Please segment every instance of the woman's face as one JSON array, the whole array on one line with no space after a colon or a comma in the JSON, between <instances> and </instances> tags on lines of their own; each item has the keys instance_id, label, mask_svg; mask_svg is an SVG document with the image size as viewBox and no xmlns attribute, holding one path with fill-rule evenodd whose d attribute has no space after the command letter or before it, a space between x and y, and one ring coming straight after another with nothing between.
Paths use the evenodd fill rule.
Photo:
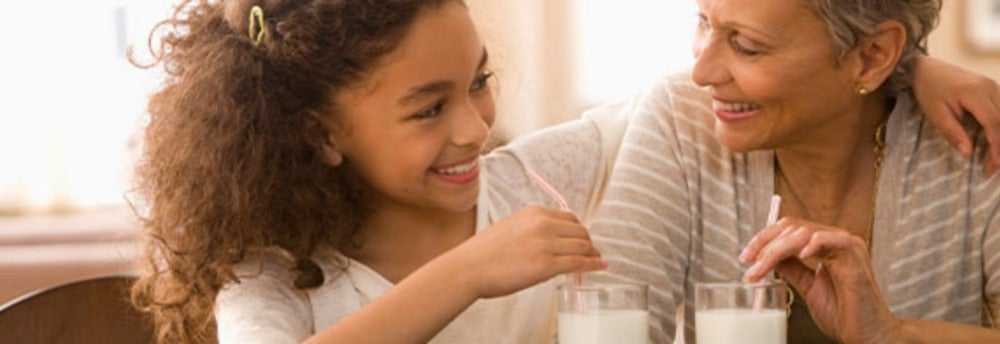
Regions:
<instances>
[{"instance_id":1,"label":"woman's face","mask_svg":"<svg viewBox=\"0 0 1000 344\"><path fill-rule=\"evenodd\" d=\"M474 208L478 194L479 154L489 129L494 122L495 108L491 92L487 82L491 74L485 70L486 53L465 7L455 2L449 2L440 8L428 10L415 20L400 45L385 58L362 86L341 92L336 96L343 115L333 135L336 147L375 194L376 204L448 211L464 211Z\"/></svg>"},{"instance_id":2,"label":"woman's face","mask_svg":"<svg viewBox=\"0 0 1000 344\"><path fill-rule=\"evenodd\" d=\"M860 104L851 75L859 69L852 58L837 63L835 45L824 22L816 17L803 0L698 0L700 11L694 51L697 60L693 72L694 83L707 87L713 98L712 109L716 116L716 135L720 142L736 151L748 151L822 142L836 138L838 127L849 127L853 122L845 115Z\"/></svg>"}]
</instances>

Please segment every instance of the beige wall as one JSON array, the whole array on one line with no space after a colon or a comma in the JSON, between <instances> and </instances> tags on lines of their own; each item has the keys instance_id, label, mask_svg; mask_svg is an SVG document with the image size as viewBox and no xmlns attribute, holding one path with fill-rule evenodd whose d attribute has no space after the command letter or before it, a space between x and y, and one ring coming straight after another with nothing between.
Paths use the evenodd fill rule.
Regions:
<instances>
[{"instance_id":1,"label":"beige wall","mask_svg":"<svg viewBox=\"0 0 1000 344\"><path fill-rule=\"evenodd\" d=\"M467 0L471 12L490 51L491 64L497 73L499 82L498 93L499 127L509 136L516 136L578 116L580 108L575 87L573 56L575 36L569 31L574 27L571 8L576 0Z\"/></svg>"},{"instance_id":2,"label":"beige wall","mask_svg":"<svg viewBox=\"0 0 1000 344\"><path fill-rule=\"evenodd\" d=\"M965 0L946 0L941 15L941 20L938 28L930 37L929 45L931 55L976 71L996 79L1000 79L1000 51L994 55L979 54L972 52L965 43L962 33L964 4Z\"/></svg>"}]
</instances>

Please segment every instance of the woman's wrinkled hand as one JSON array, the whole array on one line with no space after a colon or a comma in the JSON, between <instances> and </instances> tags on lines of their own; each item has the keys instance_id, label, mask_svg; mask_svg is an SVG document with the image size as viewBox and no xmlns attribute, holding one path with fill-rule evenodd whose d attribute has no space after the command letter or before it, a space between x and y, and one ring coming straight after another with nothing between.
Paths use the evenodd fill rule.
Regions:
<instances>
[{"instance_id":1,"label":"woman's wrinkled hand","mask_svg":"<svg viewBox=\"0 0 1000 344\"><path fill-rule=\"evenodd\" d=\"M757 233L740 255L741 262L752 265L743 277L746 282L756 282L774 270L801 294L816 324L828 336L841 342L854 343L890 342L897 334L901 321L892 315L880 294L870 261L866 242L843 229L820 225L809 221L787 217Z\"/></svg>"}]
</instances>

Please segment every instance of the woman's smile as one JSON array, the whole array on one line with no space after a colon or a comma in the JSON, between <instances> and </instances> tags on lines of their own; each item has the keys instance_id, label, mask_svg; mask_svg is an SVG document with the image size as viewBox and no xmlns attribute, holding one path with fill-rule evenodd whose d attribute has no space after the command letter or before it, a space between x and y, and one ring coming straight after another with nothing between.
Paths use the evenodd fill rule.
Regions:
<instances>
[{"instance_id":1,"label":"woman's smile","mask_svg":"<svg viewBox=\"0 0 1000 344\"><path fill-rule=\"evenodd\" d=\"M712 102L712 107L713 111L720 120L724 122L734 122L739 121L753 117L759 113L761 108L759 104L749 102L729 101L720 100L716 98Z\"/></svg>"}]
</instances>

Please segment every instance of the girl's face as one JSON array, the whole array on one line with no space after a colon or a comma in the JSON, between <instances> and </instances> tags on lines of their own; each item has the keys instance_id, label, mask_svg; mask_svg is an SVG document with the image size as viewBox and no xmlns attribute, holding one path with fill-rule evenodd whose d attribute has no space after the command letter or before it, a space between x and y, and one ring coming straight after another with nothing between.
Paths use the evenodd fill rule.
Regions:
<instances>
[{"instance_id":1,"label":"girl's face","mask_svg":"<svg viewBox=\"0 0 1000 344\"><path fill-rule=\"evenodd\" d=\"M491 73L486 70L487 55L466 8L456 2L449 2L439 8L427 10L417 18L396 50L386 56L362 85L341 92L335 96L343 115L332 135L333 144L357 174L367 183L374 195L377 207L393 206L457 212L474 208L478 196L480 167L478 163L481 149L495 116L495 107L488 81Z\"/></svg>"},{"instance_id":2,"label":"girl's face","mask_svg":"<svg viewBox=\"0 0 1000 344\"><path fill-rule=\"evenodd\" d=\"M859 72L857 60L849 57L837 64L834 43L824 22L811 12L803 0L699 0L700 22L695 41L694 51L697 60L692 76L696 83L708 88L713 98L713 110L717 117L715 132L720 142L732 149L739 151L782 147L817 141L836 140L842 133L831 132L830 127L841 128L851 118L843 115L859 105L852 77Z\"/></svg>"}]
</instances>

